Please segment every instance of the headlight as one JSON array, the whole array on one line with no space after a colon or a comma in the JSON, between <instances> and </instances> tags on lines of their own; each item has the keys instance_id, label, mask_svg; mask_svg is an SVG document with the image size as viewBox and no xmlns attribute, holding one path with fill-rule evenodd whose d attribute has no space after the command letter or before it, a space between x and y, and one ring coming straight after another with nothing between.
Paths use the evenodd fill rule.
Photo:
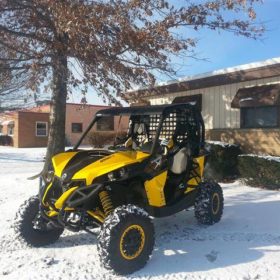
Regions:
<instances>
[{"instance_id":1,"label":"headlight","mask_svg":"<svg viewBox=\"0 0 280 280\"><path fill-rule=\"evenodd\" d=\"M108 176L107 174L109 181L113 181L116 180L114 173L115 172L110 172L109 174L108 172Z\"/></svg>"},{"instance_id":2,"label":"headlight","mask_svg":"<svg viewBox=\"0 0 280 280\"><path fill-rule=\"evenodd\" d=\"M123 179L126 175L127 176L128 173L126 169L125 168L121 168L121 169L111 172L107 174L109 181L114 181L119 179Z\"/></svg>"},{"instance_id":3,"label":"headlight","mask_svg":"<svg viewBox=\"0 0 280 280\"><path fill-rule=\"evenodd\" d=\"M49 171L45 174L44 178L47 183L49 183L53 180L54 176L54 172L53 171Z\"/></svg>"}]
</instances>

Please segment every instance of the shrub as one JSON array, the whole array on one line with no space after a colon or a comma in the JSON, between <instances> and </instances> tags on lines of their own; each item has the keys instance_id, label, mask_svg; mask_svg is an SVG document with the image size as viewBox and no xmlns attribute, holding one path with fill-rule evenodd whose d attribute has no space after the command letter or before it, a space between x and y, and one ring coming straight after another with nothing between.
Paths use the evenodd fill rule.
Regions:
<instances>
[{"instance_id":1,"label":"shrub","mask_svg":"<svg viewBox=\"0 0 280 280\"><path fill-rule=\"evenodd\" d=\"M242 155L238 157L238 168L243 182L248 185L258 187L263 187L269 189L280 189L280 157L261 156L253 155Z\"/></svg>"},{"instance_id":2,"label":"shrub","mask_svg":"<svg viewBox=\"0 0 280 280\"><path fill-rule=\"evenodd\" d=\"M89 144L97 148L101 148L105 146L106 145L110 145L114 144L114 141L117 135L118 138L123 138L126 136L126 132L120 132L117 134L116 132L112 131L92 131L88 136Z\"/></svg>"},{"instance_id":3,"label":"shrub","mask_svg":"<svg viewBox=\"0 0 280 280\"><path fill-rule=\"evenodd\" d=\"M238 162L238 157L241 153L240 146L231 144L215 141L210 141L212 142L207 142L206 147L210 154L207 158L205 169L205 173L204 174L205 178L212 179L219 181L227 180L236 178L239 174L238 167L237 168Z\"/></svg>"},{"instance_id":4,"label":"shrub","mask_svg":"<svg viewBox=\"0 0 280 280\"><path fill-rule=\"evenodd\" d=\"M13 144L13 138L11 136L7 135L0 135L0 145L8 146L12 146Z\"/></svg>"}]
</instances>

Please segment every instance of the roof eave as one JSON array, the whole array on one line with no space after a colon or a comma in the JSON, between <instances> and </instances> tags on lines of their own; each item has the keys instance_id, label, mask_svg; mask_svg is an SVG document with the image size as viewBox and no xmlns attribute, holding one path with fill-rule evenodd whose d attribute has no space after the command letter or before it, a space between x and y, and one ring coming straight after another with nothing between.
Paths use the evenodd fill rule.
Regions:
<instances>
[{"instance_id":1,"label":"roof eave","mask_svg":"<svg viewBox=\"0 0 280 280\"><path fill-rule=\"evenodd\" d=\"M261 79L271 77L280 76L280 63L249 69L243 70L239 70L234 72L215 75L186 81L179 81L171 84L161 85L149 88L132 91L125 93L125 97L128 101L132 100L138 96L145 97L149 97L191 90L204 88L235 83L248 81Z\"/></svg>"}]
</instances>

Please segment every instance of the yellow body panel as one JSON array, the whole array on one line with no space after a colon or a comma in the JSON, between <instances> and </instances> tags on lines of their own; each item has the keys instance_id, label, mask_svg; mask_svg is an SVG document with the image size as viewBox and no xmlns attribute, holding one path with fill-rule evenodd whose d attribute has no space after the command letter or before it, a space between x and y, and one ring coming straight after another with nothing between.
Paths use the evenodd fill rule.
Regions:
<instances>
[{"instance_id":1,"label":"yellow body panel","mask_svg":"<svg viewBox=\"0 0 280 280\"><path fill-rule=\"evenodd\" d=\"M204 166L205 156L199 156L201 157L193 158L194 162L198 164L198 166L195 171L199 174L199 178L198 176L189 180L187 183L188 186L185 192L186 193L193 191L195 189L194 187L198 185L200 183L203 176L204 170Z\"/></svg>"},{"instance_id":2,"label":"yellow body panel","mask_svg":"<svg viewBox=\"0 0 280 280\"><path fill-rule=\"evenodd\" d=\"M58 212L55 210L51 210L46 214L50 217L54 217L58 215ZM72 208L66 207L65 206L64 211L73 211L76 209Z\"/></svg>"},{"instance_id":3,"label":"yellow body panel","mask_svg":"<svg viewBox=\"0 0 280 280\"><path fill-rule=\"evenodd\" d=\"M118 152L108 156L104 157L80 170L79 169L72 179L86 179L87 185L90 185L95 178L102 175L114 170L133 163L140 162L149 156L149 154L138 151L126 151L122 152ZM68 152L55 155L52 159L52 161L56 176L61 177L64 169L67 164L78 152ZM62 208L65 202L69 197L78 187L72 187L72 188L63 193L57 200L55 203L55 207L58 209ZM95 217L102 223L104 219L104 214L100 211L89 211L88 214ZM42 200L45 206L45 198L52 186L51 182L47 187ZM50 209L48 216L53 217L57 215L57 213L54 209ZM64 209L70 211L75 209Z\"/></svg>"},{"instance_id":4,"label":"yellow body panel","mask_svg":"<svg viewBox=\"0 0 280 280\"><path fill-rule=\"evenodd\" d=\"M124 167L130 164L136 163L141 161L149 156L149 154L138 151L124 151L122 152L118 152L100 159L87 166L79 171L74 175L72 179L86 179L86 185L90 185L94 179L109 172L113 171L119 168Z\"/></svg>"},{"instance_id":5,"label":"yellow body panel","mask_svg":"<svg viewBox=\"0 0 280 280\"><path fill-rule=\"evenodd\" d=\"M201 179L197 177L195 178L193 178L188 181L188 185L193 186L197 186L201 181Z\"/></svg>"},{"instance_id":6,"label":"yellow body panel","mask_svg":"<svg viewBox=\"0 0 280 280\"><path fill-rule=\"evenodd\" d=\"M58 212L54 210L51 210L46 214L50 217L54 217L58 215Z\"/></svg>"},{"instance_id":7,"label":"yellow body panel","mask_svg":"<svg viewBox=\"0 0 280 280\"><path fill-rule=\"evenodd\" d=\"M42 202L44 206L48 206L45 204L45 199L48 192L52 186L52 183L50 183L47 187L42 199Z\"/></svg>"},{"instance_id":8,"label":"yellow body panel","mask_svg":"<svg viewBox=\"0 0 280 280\"><path fill-rule=\"evenodd\" d=\"M193 160L199 164L200 173L200 176L203 177L204 169L205 156L201 156L196 158Z\"/></svg>"},{"instance_id":9,"label":"yellow body panel","mask_svg":"<svg viewBox=\"0 0 280 280\"><path fill-rule=\"evenodd\" d=\"M165 171L162 173L150 180L145 182L145 189L147 194L148 200L150 205L153 206L161 207L166 205L165 197L164 192L164 187L166 182L167 176L167 171Z\"/></svg>"},{"instance_id":10,"label":"yellow body panel","mask_svg":"<svg viewBox=\"0 0 280 280\"><path fill-rule=\"evenodd\" d=\"M72 188L71 188L62 194L55 203L55 207L58 209L61 209L63 206L65 202L68 198L78 187L74 187Z\"/></svg>"},{"instance_id":11,"label":"yellow body panel","mask_svg":"<svg viewBox=\"0 0 280 280\"><path fill-rule=\"evenodd\" d=\"M87 211L88 214L102 223L104 222L105 218L104 214L99 210L93 211L89 211L91 210ZM58 215L58 212L54 210L51 210L46 214L50 217L54 217ZM70 208L65 208L65 211L73 211L76 209Z\"/></svg>"},{"instance_id":12,"label":"yellow body panel","mask_svg":"<svg viewBox=\"0 0 280 280\"><path fill-rule=\"evenodd\" d=\"M53 166L55 171L55 175L59 177L61 177L63 170L67 164L78 152L68 152L64 153L60 153L54 156L52 159Z\"/></svg>"}]
</instances>

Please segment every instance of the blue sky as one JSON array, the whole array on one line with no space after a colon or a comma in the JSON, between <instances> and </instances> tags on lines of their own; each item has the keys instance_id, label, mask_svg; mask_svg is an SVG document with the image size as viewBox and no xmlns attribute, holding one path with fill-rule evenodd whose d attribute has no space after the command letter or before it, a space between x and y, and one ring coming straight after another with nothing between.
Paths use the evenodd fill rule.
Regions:
<instances>
[{"instance_id":1,"label":"blue sky","mask_svg":"<svg viewBox=\"0 0 280 280\"><path fill-rule=\"evenodd\" d=\"M203 31L198 33L199 41L197 51L202 58L206 58L208 61L194 61L194 60L186 62L186 66L181 69L179 76L191 75L210 71L252 62L265 60L271 58L280 56L280 0L264 0L264 4L256 6L257 20L265 22L267 30L261 40L254 40L242 37L234 36L233 34L224 32L220 34L209 31Z\"/></svg>"},{"instance_id":2,"label":"blue sky","mask_svg":"<svg viewBox=\"0 0 280 280\"><path fill-rule=\"evenodd\" d=\"M193 60L180 61L180 68L176 77L181 77L203 73L215 70L248 63L265 60L271 58L280 56L280 0L263 0L264 4L256 6L257 20L265 23L267 30L264 35L262 40L258 40L258 41L246 38L234 36L233 34L224 32L219 34L217 32L209 31L199 31L196 36L199 40L196 50L197 54L201 58L207 59L207 61ZM96 96L95 92L89 92L87 98L89 103L94 104L103 104L102 100ZM80 102L80 97L72 96L74 97L70 97L70 102ZM157 81L165 81L171 79L161 75Z\"/></svg>"}]
</instances>

